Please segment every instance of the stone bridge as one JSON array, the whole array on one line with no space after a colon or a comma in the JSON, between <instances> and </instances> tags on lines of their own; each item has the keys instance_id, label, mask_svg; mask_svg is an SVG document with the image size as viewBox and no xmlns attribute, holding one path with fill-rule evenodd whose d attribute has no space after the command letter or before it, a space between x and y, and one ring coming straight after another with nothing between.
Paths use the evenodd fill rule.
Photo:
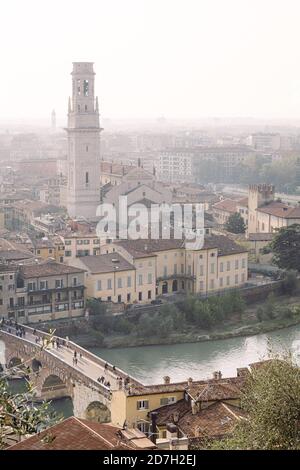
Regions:
<instances>
[{"instance_id":1,"label":"stone bridge","mask_svg":"<svg viewBox=\"0 0 300 470\"><path fill-rule=\"evenodd\" d=\"M129 379L130 383L139 383L121 370L74 343L65 339L42 332L23 325L25 335L21 337L17 336L15 328L7 324L0 327L0 342L4 342L4 368L20 371L23 368L35 387L36 399L51 400L64 397L70 397L73 402L73 410L75 416L102 422L110 422L111 391L123 387ZM75 350L77 354L77 364L73 363ZM104 378L102 384L98 381L100 377ZM58 338L59 347L55 344Z\"/></svg>"}]
</instances>

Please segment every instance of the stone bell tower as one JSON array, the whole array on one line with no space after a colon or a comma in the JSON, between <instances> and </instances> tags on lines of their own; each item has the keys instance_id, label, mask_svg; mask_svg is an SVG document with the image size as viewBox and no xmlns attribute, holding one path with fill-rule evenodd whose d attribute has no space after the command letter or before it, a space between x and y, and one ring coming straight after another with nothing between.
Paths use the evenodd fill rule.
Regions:
<instances>
[{"instance_id":1,"label":"stone bell tower","mask_svg":"<svg viewBox=\"0 0 300 470\"><path fill-rule=\"evenodd\" d=\"M95 75L92 62L73 62L72 81L72 98L69 98L68 115L68 127L66 130L68 134L68 175L67 208L68 212L71 217L75 217L82 216L88 218L94 217L100 200L100 133L98 100L94 95L94 85Z\"/></svg>"}]
</instances>

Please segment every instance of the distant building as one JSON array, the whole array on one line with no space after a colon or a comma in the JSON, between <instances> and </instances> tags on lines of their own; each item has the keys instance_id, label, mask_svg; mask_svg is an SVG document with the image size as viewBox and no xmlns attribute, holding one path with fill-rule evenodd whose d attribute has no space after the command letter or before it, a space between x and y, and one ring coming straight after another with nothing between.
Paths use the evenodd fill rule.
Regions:
<instances>
[{"instance_id":1,"label":"distant building","mask_svg":"<svg viewBox=\"0 0 300 470\"><path fill-rule=\"evenodd\" d=\"M276 151L280 149L281 145L281 137L279 133L253 133L250 140L252 146L255 150L262 151Z\"/></svg>"},{"instance_id":2,"label":"distant building","mask_svg":"<svg viewBox=\"0 0 300 470\"><path fill-rule=\"evenodd\" d=\"M300 224L300 206L291 206L275 200L275 189L273 185L260 184L258 185L249 185L249 196L248 200L249 207L248 230L248 234L257 233L270 233L274 232L278 229L292 225L296 223Z\"/></svg>"},{"instance_id":3,"label":"distant building","mask_svg":"<svg viewBox=\"0 0 300 470\"><path fill-rule=\"evenodd\" d=\"M239 213L243 219L246 227L248 222L248 197L244 198L234 199L227 198L220 201L216 203L212 206L213 215L218 224L223 225L227 222L229 217L235 213Z\"/></svg>"},{"instance_id":4,"label":"distant building","mask_svg":"<svg viewBox=\"0 0 300 470\"><path fill-rule=\"evenodd\" d=\"M158 179L162 181L173 183L178 182L189 182L194 181L194 177L192 169L193 163L193 159L194 153L192 149L184 148L183 149L177 148L170 149L161 151L159 158L158 169Z\"/></svg>"}]
</instances>

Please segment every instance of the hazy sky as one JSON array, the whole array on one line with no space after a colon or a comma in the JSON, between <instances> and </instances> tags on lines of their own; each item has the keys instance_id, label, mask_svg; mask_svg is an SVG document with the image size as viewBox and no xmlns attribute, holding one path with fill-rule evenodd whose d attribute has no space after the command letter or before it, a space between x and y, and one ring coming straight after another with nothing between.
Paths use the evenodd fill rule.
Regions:
<instances>
[{"instance_id":1,"label":"hazy sky","mask_svg":"<svg viewBox=\"0 0 300 470\"><path fill-rule=\"evenodd\" d=\"M71 62L78 60L95 61L96 87L103 117L141 117L194 118L212 116L300 117L300 0L27 0L9 0L0 4L1 77L0 84L0 119L47 117L54 106L60 119L66 115L68 96L71 92Z\"/></svg>"}]
</instances>

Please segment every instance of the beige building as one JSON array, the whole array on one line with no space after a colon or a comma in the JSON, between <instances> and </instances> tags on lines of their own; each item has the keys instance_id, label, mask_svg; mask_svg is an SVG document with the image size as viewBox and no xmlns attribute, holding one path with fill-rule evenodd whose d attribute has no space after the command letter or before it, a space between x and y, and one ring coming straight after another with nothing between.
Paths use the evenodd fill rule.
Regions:
<instances>
[{"instance_id":1,"label":"beige building","mask_svg":"<svg viewBox=\"0 0 300 470\"><path fill-rule=\"evenodd\" d=\"M39 264L35 264L18 266L7 266L1 270L0 290L2 293L2 313L4 317L13 319L23 323L33 323L44 321L80 316L84 315L85 299L84 270L79 268L68 266L53 261L50 261Z\"/></svg>"},{"instance_id":2,"label":"beige building","mask_svg":"<svg viewBox=\"0 0 300 470\"><path fill-rule=\"evenodd\" d=\"M192 294L200 293L204 295L210 292L231 288L241 287L248 281L248 250L224 236L209 233L205 237L204 245L201 249L193 250L187 249L183 241L178 239L162 240L124 240L106 245L101 248L101 252L117 252L141 269L146 269L141 278L143 284L150 264L155 266L155 275L156 295L161 295L178 292L179 291ZM141 286L146 291L145 286Z\"/></svg>"},{"instance_id":3,"label":"beige building","mask_svg":"<svg viewBox=\"0 0 300 470\"><path fill-rule=\"evenodd\" d=\"M291 206L275 200L275 188L271 185L261 184L259 185L250 185L249 190L249 210L248 233L271 233L283 227L287 227L291 225L300 223L300 207Z\"/></svg>"},{"instance_id":4,"label":"beige building","mask_svg":"<svg viewBox=\"0 0 300 470\"><path fill-rule=\"evenodd\" d=\"M97 255L100 254L100 240L98 236L94 233L68 232L60 236L61 240L64 246L64 259L67 264L72 264L74 259L78 257Z\"/></svg>"},{"instance_id":5,"label":"beige building","mask_svg":"<svg viewBox=\"0 0 300 470\"><path fill-rule=\"evenodd\" d=\"M82 268L86 271L85 276L85 285L87 289L87 296L104 301L119 303L132 303L137 300L136 281L136 270L134 265L130 263L118 253L111 253L95 256L87 256L75 259L76 265Z\"/></svg>"},{"instance_id":6,"label":"beige building","mask_svg":"<svg viewBox=\"0 0 300 470\"><path fill-rule=\"evenodd\" d=\"M248 198L244 198L234 199L227 198L215 203L212 207L213 215L215 219L219 225L223 225L227 222L229 217L235 213L239 213L242 217L246 226L248 222Z\"/></svg>"}]
</instances>

